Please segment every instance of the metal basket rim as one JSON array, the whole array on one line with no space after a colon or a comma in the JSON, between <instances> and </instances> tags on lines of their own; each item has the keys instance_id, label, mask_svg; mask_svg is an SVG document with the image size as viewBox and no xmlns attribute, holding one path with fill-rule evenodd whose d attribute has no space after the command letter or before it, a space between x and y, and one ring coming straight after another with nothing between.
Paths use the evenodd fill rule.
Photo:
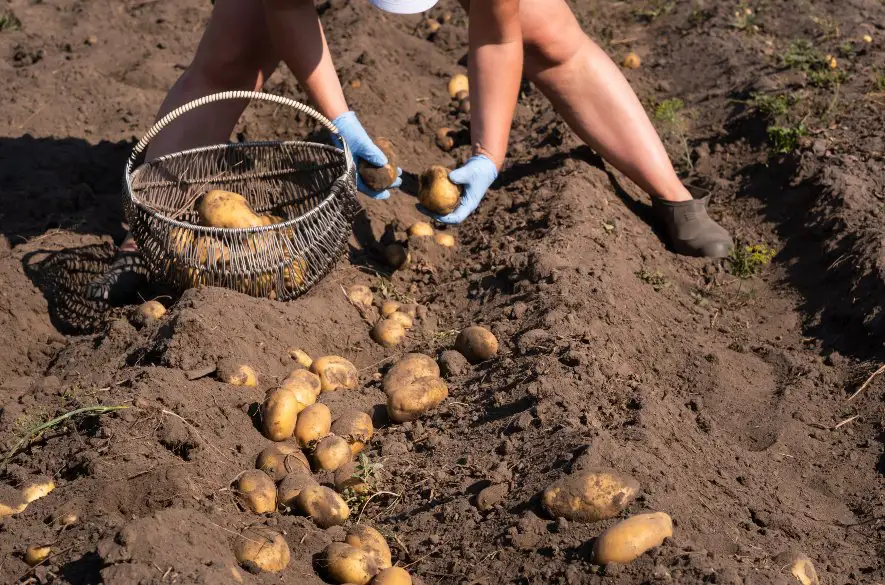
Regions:
<instances>
[{"instance_id":1,"label":"metal basket rim","mask_svg":"<svg viewBox=\"0 0 885 585\"><path fill-rule=\"evenodd\" d=\"M303 140L269 140L265 141L252 141L233 143L223 143L193 148L166 154L144 163L130 172L125 173L126 196L134 205L154 218L178 228L185 228L210 235L223 234L237 235L268 232L300 225L329 204L336 195L334 191L330 192L326 197L310 210L296 217L279 223L263 226L240 228L221 228L197 225L171 218L153 209L133 192L132 183L132 175L145 164L158 161L167 160L183 155L255 146L262 147L268 147L294 145L307 145L338 153L346 157L345 151L333 145ZM335 179L329 188L343 181L347 181L348 173L345 160L345 171Z\"/></svg>"}]
</instances>

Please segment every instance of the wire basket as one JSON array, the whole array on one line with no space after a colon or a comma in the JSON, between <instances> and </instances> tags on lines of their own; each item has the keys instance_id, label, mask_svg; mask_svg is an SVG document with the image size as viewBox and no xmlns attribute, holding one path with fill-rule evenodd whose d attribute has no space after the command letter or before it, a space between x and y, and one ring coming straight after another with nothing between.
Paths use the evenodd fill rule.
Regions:
<instances>
[{"instance_id":1,"label":"wire basket","mask_svg":"<svg viewBox=\"0 0 885 585\"><path fill-rule=\"evenodd\" d=\"M281 96L249 91L234 91L214 94L182 105L159 120L135 146L124 172L124 214L148 268L156 278L179 290L197 286L220 286L253 296L287 300L300 296L330 272L345 249L355 215L361 208L356 196L355 173L348 145L332 122L308 106ZM142 164L133 170L136 160L165 126L189 111L217 101L236 99L260 100L291 107L312 117L339 139L344 149L320 143L297 141L269 141L214 145L170 154ZM201 195L215 189L235 192L244 196L256 214L277 216L278 223L257 227L231 229L200 226L195 204Z\"/></svg>"}]
</instances>

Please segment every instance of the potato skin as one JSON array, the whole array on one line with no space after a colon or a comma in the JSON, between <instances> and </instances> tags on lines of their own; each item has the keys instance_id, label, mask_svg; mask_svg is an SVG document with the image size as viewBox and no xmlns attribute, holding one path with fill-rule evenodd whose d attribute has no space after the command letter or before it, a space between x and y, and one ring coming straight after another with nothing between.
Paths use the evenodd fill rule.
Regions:
<instances>
[{"instance_id":1,"label":"potato skin","mask_svg":"<svg viewBox=\"0 0 885 585\"><path fill-rule=\"evenodd\" d=\"M48 557L51 552L50 546L44 545L30 545L25 552L24 559L29 566L34 566L44 561Z\"/></svg>"},{"instance_id":2,"label":"potato skin","mask_svg":"<svg viewBox=\"0 0 885 585\"><path fill-rule=\"evenodd\" d=\"M138 306L135 312L134 319L137 325L144 326L155 322L162 318L166 313L167 311L163 304L155 300L150 300Z\"/></svg>"},{"instance_id":3,"label":"potato skin","mask_svg":"<svg viewBox=\"0 0 885 585\"><path fill-rule=\"evenodd\" d=\"M461 188L450 181L448 177L449 169L435 164L419 176L419 190L418 197L420 204L431 212L443 215L450 213L457 207L461 194Z\"/></svg>"},{"instance_id":4,"label":"potato skin","mask_svg":"<svg viewBox=\"0 0 885 585\"><path fill-rule=\"evenodd\" d=\"M357 284L352 286L348 289L347 294L348 298L351 302L364 311L368 310L373 305L374 299L372 291L368 286Z\"/></svg>"},{"instance_id":5,"label":"potato skin","mask_svg":"<svg viewBox=\"0 0 885 585\"><path fill-rule=\"evenodd\" d=\"M401 307L400 303L392 300L387 300L382 303L380 308L382 317L387 318L399 310Z\"/></svg>"},{"instance_id":6,"label":"potato skin","mask_svg":"<svg viewBox=\"0 0 885 585\"><path fill-rule=\"evenodd\" d=\"M350 461L353 455L351 451L350 446L345 439L331 433L319 441L312 456L317 469L325 471L334 471Z\"/></svg>"},{"instance_id":7,"label":"potato skin","mask_svg":"<svg viewBox=\"0 0 885 585\"><path fill-rule=\"evenodd\" d=\"M334 474L334 485L337 492L342 493L349 489L358 494L368 493L370 486L359 475L356 462L352 460L336 470Z\"/></svg>"},{"instance_id":8,"label":"potato skin","mask_svg":"<svg viewBox=\"0 0 885 585\"><path fill-rule=\"evenodd\" d=\"M292 437L297 425L298 414L301 409L295 394L290 390L281 387L268 392L261 406L262 430L265 437L273 441L281 441Z\"/></svg>"},{"instance_id":9,"label":"potato skin","mask_svg":"<svg viewBox=\"0 0 885 585\"><path fill-rule=\"evenodd\" d=\"M660 512L635 515L610 527L596 539L593 549L593 562L599 565L605 565L611 563L628 564L647 551L661 545L666 538L672 537L673 522L668 514Z\"/></svg>"},{"instance_id":10,"label":"potato skin","mask_svg":"<svg viewBox=\"0 0 885 585\"><path fill-rule=\"evenodd\" d=\"M593 522L614 517L621 513L636 498L641 485L633 478L613 469L599 468L586 470L568 476L553 483L543 492L542 505L552 517L562 517L570 521Z\"/></svg>"},{"instance_id":11,"label":"potato skin","mask_svg":"<svg viewBox=\"0 0 885 585\"><path fill-rule=\"evenodd\" d=\"M412 585L412 580L410 574L404 569L400 567L389 567L379 572L372 582L372 585Z\"/></svg>"},{"instance_id":12,"label":"potato skin","mask_svg":"<svg viewBox=\"0 0 885 585\"><path fill-rule=\"evenodd\" d=\"M214 189L203 195L198 202L197 209L201 224L208 227L225 228L239 228L258 227L264 225L262 220L250 207L245 197L237 193Z\"/></svg>"},{"instance_id":13,"label":"potato skin","mask_svg":"<svg viewBox=\"0 0 885 585\"><path fill-rule=\"evenodd\" d=\"M319 527L324 529L344 523L350 515L350 511L346 503L340 495L330 488L320 485L313 485L305 488L299 493L296 499L296 506Z\"/></svg>"},{"instance_id":14,"label":"potato skin","mask_svg":"<svg viewBox=\"0 0 885 585\"><path fill-rule=\"evenodd\" d=\"M291 358L304 368L310 368L313 360L308 353L303 350L299 348L291 348L288 352Z\"/></svg>"},{"instance_id":15,"label":"potato skin","mask_svg":"<svg viewBox=\"0 0 885 585\"><path fill-rule=\"evenodd\" d=\"M316 398L321 393L322 387L322 383L320 377L306 369L295 369L286 377L281 385L293 389L298 386L302 386L308 389Z\"/></svg>"},{"instance_id":16,"label":"potato skin","mask_svg":"<svg viewBox=\"0 0 885 585\"><path fill-rule=\"evenodd\" d=\"M237 491L239 496L246 506L255 513L260 514L272 512L276 510L276 487L272 479L264 472L260 470L251 470L243 473L239 478L237 485Z\"/></svg>"},{"instance_id":17,"label":"potato skin","mask_svg":"<svg viewBox=\"0 0 885 585\"><path fill-rule=\"evenodd\" d=\"M331 412L325 404L318 403L309 406L302 411L295 426L295 435L297 442L303 446L308 446L328 435L330 431L331 423Z\"/></svg>"},{"instance_id":18,"label":"potato skin","mask_svg":"<svg viewBox=\"0 0 885 585\"><path fill-rule=\"evenodd\" d=\"M361 158L358 166L359 173L366 186L375 191L382 191L388 189L392 183L396 181L398 164L397 157L394 151L392 142L388 139L380 137L374 140L376 145L384 154L388 160L387 164L381 167L376 167Z\"/></svg>"},{"instance_id":19,"label":"potato skin","mask_svg":"<svg viewBox=\"0 0 885 585\"><path fill-rule=\"evenodd\" d=\"M447 87L450 97L455 98L461 91L469 92L469 81L467 76L463 74L455 74L450 80Z\"/></svg>"},{"instance_id":20,"label":"potato skin","mask_svg":"<svg viewBox=\"0 0 885 585\"><path fill-rule=\"evenodd\" d=\"M368 585L379 570L369 557L362 551L342 542L333 542L324 550L325 568L329 578L338 584Z\"/></svg>"},{"instance_id":21,"label":"potato skin","mask_svg":"<svg viewBox=\"0 0 885 585\"><path fill-rule=\"evenodd\" d=\"M412 237L428 237L434 235L434 231L432 227L428 222L418 221L410 226L407 231L408 235Z\"/></svg>"},{"instance_id":22,"label":"potato skin","mask_svg":"<svg viewBox=\"0 0 885 585\"><path fill-rule=\"evenodd\" d=\"M245 568L250 571L254 568L269 572L280 572L288 566L290 559L290 549L284 537L279 532L261 526L244 530L234 543L234 554L238 562Z\"/></svg>"},{"instance_id":23,"label":"potato skin","mask_svg":"<svg viewBox=\"0 0 885 585\"><path fill-rule=\"evenodd\" d=\"M405 313L400 311L396 311L388 317L388 320L393 321L397 323L404 329L408 330L413 327L413 322L410 316Z\"/></svg>"},{"instance_id":24,"label":"potato skin","mask_svg":"<svg viewBox=\"0 0 885 585\"><path fill-rule=\"evenodd\" d=\"M371 417L365 412L350 409L343 412L333 423L330 430L334 434L344 438L349 444L353 455L358 454L373 435L374 431Z\"/></svg>"},{"instance_id":25,"label":"potato skin","mask_svg":"<svg viewBox=\"0 0 885 585\"><path fill-rule=\"evenodd\" d=\"M419 353L408 353L401 358L387 371L382 380L382 388L388 396L394 390L411 385L417 379L430 376L440 377L440 370L438 364L432 357Z\"/></svg>"},{"instance_id":26,"label":"potato skin","mask_svg":"<svg viewBox=\"0 0 885 585\"><path fill-rule=\"evenodd\" d=\"M437 406L448 397L448 387L442 379L437 377L424 377L417 380L409 386L399 388L388 395L387 406L387 412L392 421L401 423L415 420L428 411Z\"/></svg>"},{"instance_id":27,"label":"potato skin","mask_svg":"<svg viewBox=\"0 0 885 585\"><path fill-rule=\"evenodd\" d=\"M321 381L321 392L335 391L343 389L356 389L359 384L358 373L354 365L349 361L342 357L334 355L320 357L316 359L311 366L310 371L318 376Z\"/></svg>"},{"instance_id":28,"label":"potato skin","mask_svg":"<svg viewBox=\"0 0 885 585\"><path fill-rule=\"evenodd\" d=\"M371 336L374 341L383 347L388 348L394 347L402 343L405 337L406 333L405 329L401 323L392 319L380 319L375 325L371 331Z\"/></svg>"},{"instance_id":29,"label":"potato skin","mask_svg":"<svg viewBox=\"0 0 885 585\"><path fill-rule=\"evenodd\" d=\"M217 372L217 376L220 381L231 385L253 387L257 386L257 376L254 370L248 365L237 363L231 360L223 360L218 365Z\"/></svg>"},{"instance_id":30,"label":"potato skin","mask_svg":"<svg viewBox=\"0 0 885 585\"><path fill-rule=\"evenodd\" d=\"M455 342L455 348L467 358L473 365L492 358L498 353L499 345L497 338L487 329L481 326L473 325L462 330L459 334Z\"/></svg>"},{"instance_id":31,"label":"potato skin","mask_svg":"<svg viewBox=\"0 0 885 585\"><path fill-rule=\"evenodd\" d=\"M309 463L304 455L299 448L283 443L270 445L263 449L256 458L256 469L262 470L270 476L273 481L281 481L287 474L300 467L310 469Z\"/></svg>"},{"instance_id":32,"label":"potato skin","mask_svg":"<svg viewBox=\"0 0 885 585\"><path fill-rule=\"evenodd\" d=\"M455 238L451 234L443 233L439 232L434 235L434 241L441 246L450 248L455 246Z\"/></svg>"},{"instance_id":33,"label":"potato skin","mask_svg":"<svg viewBox=\"0 0 885 585\"><path fill-rule=\"evenodd\" d=\"M344 542L362 551L371 557L377 567L381 569L385 569L392 566L392 557L390 549L384 537L379 531L372 527L364 524L358 524L350 528L345 538Z\"/></svg>"},{"instance_id":34,"label":"potato skin","mask_svg":"<svg viewBox=\"0 0 885 585\"><path fill-rule=\"evenodd\" d=\"M298 495L305 489L309 487L318 486L319 484L311 474L310 469L297 469L287 475L280 483L277 489L277 498L279 505L284 506L291 509L296 507Z\"/></svg>"}]
</instances>

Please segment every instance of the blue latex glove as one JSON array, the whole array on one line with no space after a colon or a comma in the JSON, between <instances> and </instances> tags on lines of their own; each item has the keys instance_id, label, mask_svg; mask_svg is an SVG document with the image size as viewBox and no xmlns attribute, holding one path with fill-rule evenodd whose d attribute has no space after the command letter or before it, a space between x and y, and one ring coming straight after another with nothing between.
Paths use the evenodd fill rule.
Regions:
<instances>
[{"instance_id":1,"label":"blue latex glove","mask_svg":"<svg viewBox=\"0 0 885 585\"><path fill-rule=\"evenodd\" d=\"M474 155L464 165L449 173L449 178L453 183L465 186L459 205L450 213L443 216L435 214L424 208L419 206L420 210L424 213L443 223L450 224L459 224L477 208L485 195L487 190L496 179L498 174L497 169L492 160L484 155Z\"/></svg>"},{"instance_id":2,"label":"blue latex glove","mask_svg":"<svg viewBox=\"0 0 885 585\"><path fill-rule=\"evenodd\" d=\"M333 120L333 123L338 129L350 148L353 159L356 175L356 183L359 191L375 199L387 199L390 195L388 190L374 192L365 185L356 169L360 160L365 160L370 164L381 167L388 163L388 159L380 149L373 142L361 124L354 112L348 111ZM402 183L402 169L397 167L397 179L389 188L398 188ZM343 149L343 145L334 134L332 138L336 146Z\"/></svg>"}]
</instances>

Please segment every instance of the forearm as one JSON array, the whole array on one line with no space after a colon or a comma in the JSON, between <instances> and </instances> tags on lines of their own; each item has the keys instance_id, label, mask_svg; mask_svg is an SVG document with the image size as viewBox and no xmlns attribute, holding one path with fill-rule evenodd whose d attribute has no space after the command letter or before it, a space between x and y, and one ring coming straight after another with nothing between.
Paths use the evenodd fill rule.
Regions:
<instances>
[{"instance_id":1,"label":"forearm","mask_svg":"<svg viewBox=\"0 0 885 585\"><path fill-rule=\"evenodd\" d=\"M519 0L472 0L470 4L470 25L469 32L470 54L468 75L470 86L472 112L471 119L471 138L474 146L479 145L482 153L492 159L499 170L506 157L509 135L521 80L523 61L523 45L519 14Z\"/></svg>"},{"instance_id":2,"label":"forearm","mask_svg":"<svg viewBox=\"0 0 885 585\"><path fill-rule=\"evenodd\" d=\"M329 119L334 119L348 110L347 106L322 28L317 12L311 0L264 0L268 29L275 49L307 93L311 101L320 112Z\"/></svg>"}]
</instances>

